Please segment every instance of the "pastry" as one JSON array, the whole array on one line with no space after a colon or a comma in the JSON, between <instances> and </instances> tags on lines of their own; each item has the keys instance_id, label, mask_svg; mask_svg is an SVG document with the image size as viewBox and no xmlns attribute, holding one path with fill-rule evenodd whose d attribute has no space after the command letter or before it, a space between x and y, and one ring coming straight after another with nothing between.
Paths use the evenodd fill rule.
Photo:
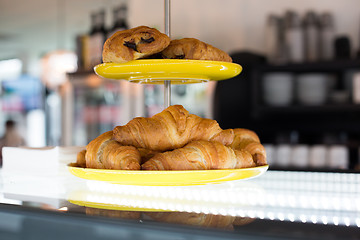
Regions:
<instances>
[{"instance_id":1,"label":"pastry","mask_svg":"<svg viewBox=\"0 0 360 240\"><path fill-rule=\"evenodd\" d=\"M86 161L86 168L106 169L129 170L140 170L140 165L141 157L139 151L135 147L131 146L124 146L119 143L113 139L113 134L111 130L102 134L93 140L87 145L85 157Z\"/></svg>"},{"instance_id":2,"label":"pastry","mask_svg":"<svg viewBox=\"0 0 360 240\"><path fill-rule=\"evenodd\" d=\"M194 38L184 38L177 40L172 40L167 48L162 51L163 58L172 59L185 59L206 60L232 62L232 58L225 52L211 45Z\"/></svg>"},{"instance_id":3,"label":"pastry","mask_svg":"<svg viewBox=\"0 0 360 240\"><path fill-rule=\"evenodd\" d=\"M76 163L77 167L86 168L86 161L85 159L86 149L84 149L77 154L77 159Z\"/></svg>"},{"instance_id":4,"label":"pastry","mask_svg":"<svg viewBox=\"0 0 360 240\"><path fill-rule=\"evenodd\" d=\"M139 26L139 27L117 32L107 39L104 45L102 57L104 63L111 62L118 63L122 63L141 58L144 58L160 52L168 46L170 42L170 38L166 35L153 28L151 28L144 26Z\"/></svg>"},{"instance_id":5,"label":"pastry","mask_svg":"<svg viewBox=\"0 0 360 240\"><path fill-rule=\"evenodd\" d=\"M200 170L245 168L266 165L266 152L256 133L250 130L241 128L223 130L215 120L203 118L189 113L182 105L173 105L152 117L146 118L142 117L134 118L125 125L116 127L111 131L104 133L89 143L85 150L78 152L76 166L83 167L103 169L154 170Z\"/></svg>"},{"instance_id":6,"label":"pastry","mask_svg":"<svg viewBox=\"0 0 360 240\"><path fill-rule=\"evenodd\" d=\"M137 148L138 152L139 151L141 158L141 164L145 163L147 161L158 153L161 153L158 151L156 151L144 148Z\"/></svg>"},{"instance_id":7,"label":"pastry","mask_svg":"<svg viewBox=\"0 0 360 240\"><path fill-rule=\"evenodd\" d=\"M123 126L118 126L113 129L114 137L120 144L134 146L138 148L143 148L155 151L165 151L183 147L186 144L195 140L208 140L217 141L225 145L229 144L233 142L233 129L222 130L217 122L214 120L203 118L193 114L190 114L182 105L174 105L167 108L161 112L149 118L139 117L133 119Z\"/></svg>"},{"instance_id":8,"label":"pastry","mask_svg":"<svg viewBox=\"0 0 360 240\"><path fill-rule=\"evenodd\" d=\"M266 152L264 146L261 144L259 139L256 133L252 131L247 129L237 128L238 129L234 129L234 140L229 146L234 149L239 150L245 150L249 152L253 157L254 161L255 161L257 166L267 165L266 156Z\"/></svg>"},{"instance_id":9,"label":"pastry","mask_svg":"<svg viewBox=\"0 0 360 240\"><path fill-rule=\"evenodd\" d=\"M235 150L220 143L215 141L207 141L201 140L191 142L182 148L175 149L175 150L157 154L141 166L143 170L200 170L223 169L232 169L242 167L252 167L256 166L250 153L244 150Z\"/></svg>"}]
</instances>

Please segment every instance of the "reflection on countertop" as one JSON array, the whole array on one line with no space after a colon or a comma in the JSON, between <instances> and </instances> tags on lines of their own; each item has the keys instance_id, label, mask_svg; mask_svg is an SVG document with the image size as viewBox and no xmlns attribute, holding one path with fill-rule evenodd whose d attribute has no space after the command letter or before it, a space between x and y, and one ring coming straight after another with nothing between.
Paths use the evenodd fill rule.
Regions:
<instances>
[{"instance_id":1,"label":"reflection on countertop","mask_svg":"<svg viewBox=\"0 0 360 240\"><path fill-rule=\"evenodd\" d=\"M8 165L5 159L5 168L0 171L0 202L15 205L25 205L39 208L71 213L76 212L86 213L85 208L100 210L91 210L93 214L101 215L103 210L122 211L118 213L113 212L114 216L118 214L127 216L138 215L134 212L146 213L147 218L169 220L180 224L181 220L171 214L179 213L184 217L212 219L224 217L235 220L248 218L269 221L289 223L307 223L316 225L331 226L354 227L360 229L360 174L354 173L343 173L292 171L281 171L269 170L258 178L197 186L138 186L114 184L101 181L88 180L76 177L68 171L67 164L75 161L71 154L76 154L80 148L62 149L58 148L43 150L22 150L21 157L28 156L35 160L38 155L41 166L27 162L24 166L15 162ZM28 159L20 159L21 163ZM16 159L15 154L12 159Z\"/></svg>"}]
</instances>

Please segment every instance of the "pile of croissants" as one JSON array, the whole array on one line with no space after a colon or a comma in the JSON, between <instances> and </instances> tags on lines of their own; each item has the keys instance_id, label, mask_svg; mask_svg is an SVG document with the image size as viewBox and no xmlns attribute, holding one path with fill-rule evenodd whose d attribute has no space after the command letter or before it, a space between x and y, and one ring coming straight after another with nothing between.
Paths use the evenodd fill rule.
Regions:
<instances>
[{"instance_id":1,"label":"pile of croissants","mask_svg":"<svg viewBox=\"0 0 360 240\"><path fill-rule=\"evenodd\" d=\"M245 168L266 165L266 152L256 133L247 129L221 129L217 121L200 117L189 113L182 105L172 105L161 112L149 118L141 117L134 118L125 125L116 127L111 131L102 134L90 142L82 152L78 152L76 166L86 168L125 170L200 170Z\"/></svg>"}]
</instances>

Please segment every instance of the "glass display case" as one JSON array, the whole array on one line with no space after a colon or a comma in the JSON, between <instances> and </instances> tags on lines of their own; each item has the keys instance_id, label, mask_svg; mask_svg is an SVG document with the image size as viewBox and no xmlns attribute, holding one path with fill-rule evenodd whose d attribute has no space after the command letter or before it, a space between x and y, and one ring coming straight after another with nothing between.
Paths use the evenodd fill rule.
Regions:
<instances>
[{"instance_id":1,"label":"glass display case","mask_svg":"<svg viewBox=\"0 0 360 240\"><path fill-rule=\"evenodd\" d=\"M142 86L124 81L115 81L102 78L93 73L85 71L74 73L69 75L70 81L63 86L62 99L63 106L62 113L62 123L64 129L62 139L63 145L72 146L82 146L87 145L90 141L98 136L102 133L112 130L115 126L124 124L134 117L143 115L143 91Z\"/></svg>"},{"instance_id":2,"label":"glass display case","mask_svg":"<svg viewBox=\"0 0 360 240\"><path fill-rule=\"evenodd\" d=\"M75 147L69 148L28 149L6 148L4 166L0 173L1 178L0 187L0 239L62 239L66 238L111 239L265 239L360 239L360 177L359 173L314 172L269 170L259 177L243 180L226 182L219 184L184 186L159 186L123 185L79 178L71 174L68 170L67 164L73 161L80 148ZM36 164L23 161L23 156L36 160ZM25 167L18 168L19 163Z\"/></svg>"},{"instance_id":3,"label":"glass display case","mask_svg":"<svg viewBox=\"0 0 360 240\"><path fill-rule=\"evenodd\" d=\"M123 80L114 80L102 78L92 72L85 71L69 74L70 81L64 84L61 91L62 104L62 109L61 114L63 131L61 144L67 146L83 146L87 144L102 133L112 130L116 126L123 125L135 117L149 117L162 111L164 107L164 85L142 84L133 83ZM171 90L172 100L172 104L181 104L192 113L204 117L212 118L212 99L215 83L198 83L187 85L173 85Z\"/></svg>"}]
</instances>

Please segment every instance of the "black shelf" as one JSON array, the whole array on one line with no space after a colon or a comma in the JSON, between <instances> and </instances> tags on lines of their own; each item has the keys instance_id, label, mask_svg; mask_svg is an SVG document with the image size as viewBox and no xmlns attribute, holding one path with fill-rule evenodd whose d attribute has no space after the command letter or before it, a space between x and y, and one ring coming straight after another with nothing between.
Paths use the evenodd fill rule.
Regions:
<instances>
[{"instance_id":1,"label":"black shelf","mask_svg":"<svg viewBox=\"0 0 360 240\"><path fill-rule=\"evenodd\" d=\"M360 104L354 104L350 102L344 103L327 103L320 105L301 105L295 102L288 106L272 106L265 104L262 98L263 93L261 84L263 75L272 72L290 72L295 74L304 73L319 72L334 73L338 74L349 70L358 69L360 72L360 59L354 60L340 60L328 61L312 62L278 65L262 64L255 67L252 73L252 88L254 116L258 116L261 113L267 114L271 113L276 114L282 113L293 114L311 114L309 115L320 114L360 113Z\"/></svg>"},{"instance_id":2,"label":"black shelf","mask_svg":"<svg viewBox=\"0 0 360 240\"><path fill-rule=\"evenodd\" d=\"M275 165L271 166L269 166L269 170L278 171L286 171L305 172L321 172L340 173L359 173L360 171L359 169L344 169L326 168L304 168L288 166L289 167L282 167Z\"/></svg>"},{"instance_id":3,"label":"black shelf","mask_svg":"<svg viewBox=\"0 0 360 240\"><path fill-rule=\"evenodd\" d=\"M269 64L263 65L259 65L257 69L261 72L275 72L275 71L300 73L301 72L337 72L352 69L360 69L360 58L355 60L342 60L324 61L314 62L296 63L292 63L281 65L275 65Z\"/></svg>"},{"instance_id":4,"label":"black shelf","mask_svg":"<svg viewBox=\"0 0 360 240\"><path fill-rule=\"evenodd\" d=\"M280 136L287 136L286 134L294 131L298 133L301 140L309 144L315 144L322 141L325 136L334 136L334 141L342 141L341 144L347 146L350 152L349 160L350 166L350 170L335 170L341 172L353 171L355 166L359 165L358 149L360 140L360 104L351 103L349 98L345 103L332 103L329 99L326 103L319 105L304 105L294 100L290 105L284 106L273 106L265 103L263 97L263 90L262 86L263 76L268 73L279 72L285 72L295 74L318 73L331 74L335 76L336 82L335 88L340 91L344 87L345 75L348 71L360 70L360 59L354 60L341 60L287 64L282 65L260 64L253 67L250 75L249 82L251 103L250 116L247 121L248 125L259 134L265 142L273 143L280 139L285 140ZM318 171L331 172L331 169L313 169L305 168L303 169L288 167L284 169L274 165L271 169L278 170L303 171ZM347 137L344 139L340 139L340 135Z\"/></svg>"},{"instance_id":5,"label":"black shelf","mask_svg":"<svg viewBox=\"0 0 360 240\"><path fill-rule=\"evenodd\" d=\"M341 74L349 70L354 70L356 69L360 71L360 59L354 60L341 60L327 61L311 62L291 64L291 63L282 65L260 64L253 68L251 82L252 94L252 116L256 118L266 115L274 115L278 114L283 115L299 115L301 114L310 116L324 114L331 115L345 114L351 117L360 113L360 104L355 104L350 102L350 98L346 103L327 103L320 105L302 105L295 102L288 106L273 106L265 104L263 98L262 80L262 76L267 73L276 72L289 72L295 74L317 72ZM342 82L342 79L338 80Z\"/></svg>"},{"instance_id":6,"label":"black shelf","mask_svg":"<svg viewBox=\"0 0 360 240\"><path fill-rule=\"evenodd\" d=\"M355 104L347 103L345 104L335 104L313 105L297 105L297 104L286 106L279 106L261 105L257 107L257 111L267 114L277 114L281 113L294 114L314 114L335 113L333 114L342 113L360 113L360 104Z\"/></svg>"}]
</instances>

